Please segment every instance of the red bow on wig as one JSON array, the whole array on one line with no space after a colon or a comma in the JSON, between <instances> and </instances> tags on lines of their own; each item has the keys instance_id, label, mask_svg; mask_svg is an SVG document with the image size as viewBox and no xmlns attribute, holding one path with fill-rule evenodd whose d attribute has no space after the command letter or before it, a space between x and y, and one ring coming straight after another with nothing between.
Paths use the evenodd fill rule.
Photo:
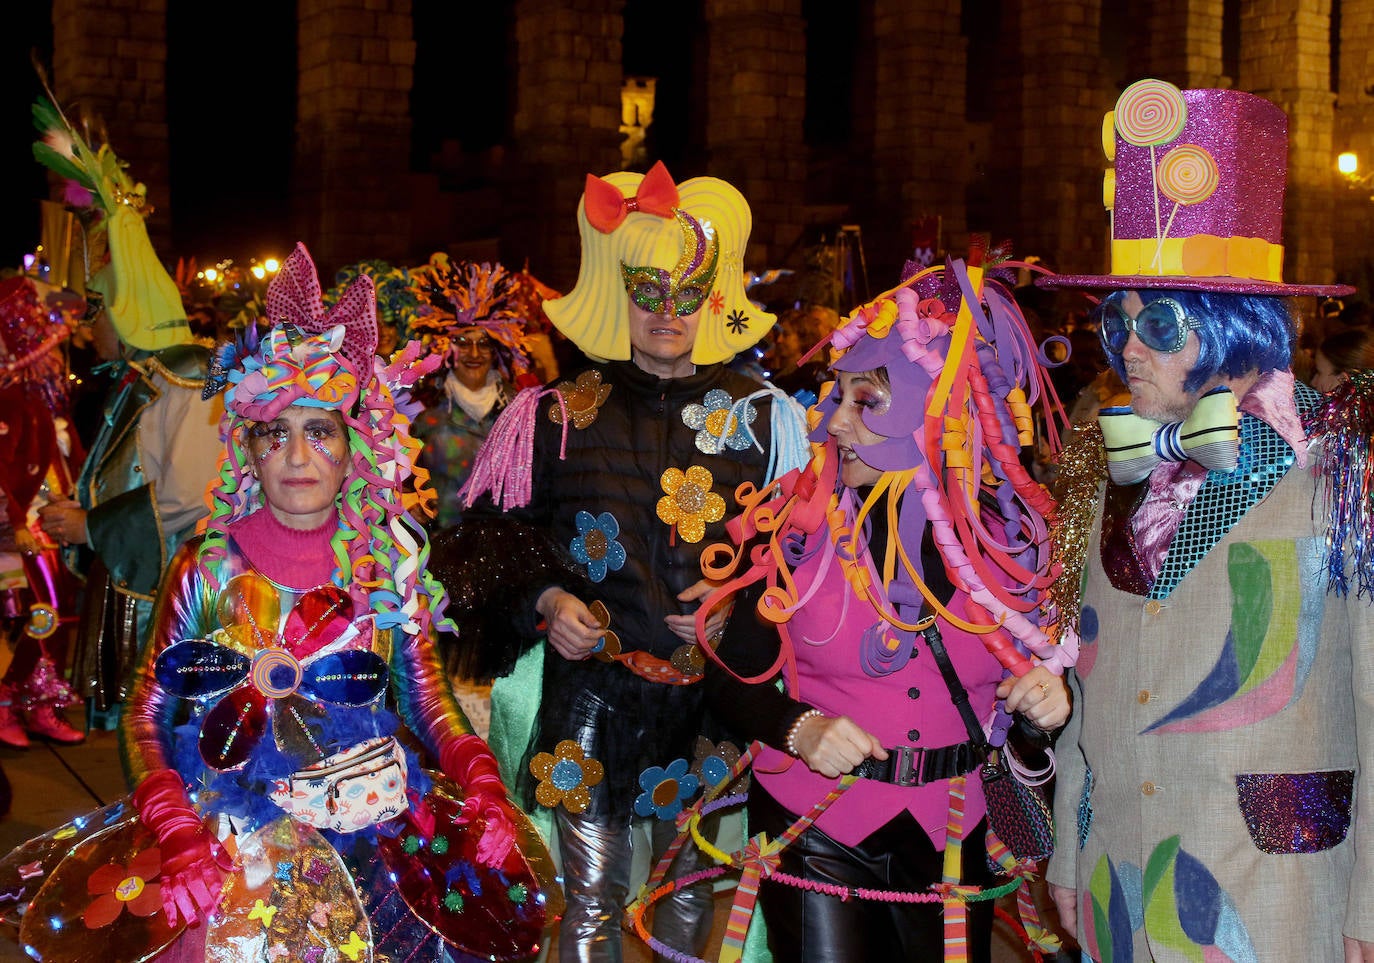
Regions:
<instances>
[{"instance_id":1,"label":"red bow on wig","mask_svg":"<svg viewBox=\"0 0 1374 963\"><path fill-rule=\"evenodd\" d=\"M640 182L637 196L626 198L614 184L588 174L584 192L584 211L588 223L601 233L608 234L620 226L630 212L637 211L670 219L679 203L678 190L662 161L653 166Z\"/></svg>"}]
</instances>

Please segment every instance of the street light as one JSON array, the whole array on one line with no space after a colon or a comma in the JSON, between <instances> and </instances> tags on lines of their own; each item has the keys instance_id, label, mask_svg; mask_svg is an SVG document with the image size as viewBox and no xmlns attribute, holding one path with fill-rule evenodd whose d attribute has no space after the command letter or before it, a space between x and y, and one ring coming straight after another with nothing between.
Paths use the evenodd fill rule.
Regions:
<instances>
[{"instance_id":1,"label":"street light","mask_svg":"<svg viewBox=\"0 0 1374 963\"><path fill-rule=\"evenodd\" d=\"M1353 151L1344 151L1337 156L1337 169L1346 181L1349 188L1353 190L1362 189L1374 183L1374 170L1363 174L1359 170L1359 158ZM1374 201L1374 196L1371 196L1370 200Z\"/></svg>"}]
</instances>

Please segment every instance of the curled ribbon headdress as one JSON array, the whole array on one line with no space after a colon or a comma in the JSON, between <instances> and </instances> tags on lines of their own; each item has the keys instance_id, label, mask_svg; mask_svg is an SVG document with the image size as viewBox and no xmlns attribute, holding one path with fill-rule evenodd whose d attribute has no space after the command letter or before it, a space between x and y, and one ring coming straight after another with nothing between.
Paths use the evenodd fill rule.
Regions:
<instances>
[{"instance_id":1,"label":"curled ribbon headdress","mask_svg":"<svg viewBox=\"0 0 1374 963\"><path fill-rule=\"evenodd\" d=\"M503 265L464 261L452 262L445 253L432 254L428 265L414 272L418 279L417 292L422 304L410 327L432 350L446 356L451 364L457 358L455 338L463 328L479 327L498 344L497 365L509 380L515 381L530 370L529 347L523 310L528 303L520 276L511 273Z\"/></svg>"},{"instance_id":2,"label":"curled ribbon headdress","mask_svg":"<svg viewBox=\"0 0 1374 963\"><path fill-rule=\"evenodd\" d=\"M740 547L714 546L703 556L703 572L722 581L732 578L752 534L787 516L788 526L773 532L770 551L727 588L766 578L771 585L760 604L760 615L781 624L810 596L808 586L791 583L789 573L801 556L823 552L831 559L857 559L868 553L864 524L873 511L885 511L891 533L884 558L870 558L879 584L852 584L894 631L912 632L927 609L982 639L1007 670L1022 675L1035 660L1058 673L1076 660L1077 640L1071 629L1053 627L1058 617L1046 595L1058 569L1050 554L1047 526L1055 504L1020 463L1021 446L1031 441L1033 404L1042 399L1052 409L1048 383L1029 329L1008 289L985 277L979 250L969 265L959 260L924 272L860 308L827 340L844 353L832 365L839 372L885 371L893 392L887 411L864 411L863 422L881 440L855 449L864 462L884 473L868 496L834 484L835 447L825 428L840 399L831 391L810 411L816 455L802 475L783 478L778 494L769 490L750 497L746 513L728 527ZM950 582L969 596L962 615L951 610L928 587L917 551L928 524ZM901 667L898 661L871 658L864 669L879 674ZM862 565L846 576L865 581Z\"/></svg>"}]
</instances>

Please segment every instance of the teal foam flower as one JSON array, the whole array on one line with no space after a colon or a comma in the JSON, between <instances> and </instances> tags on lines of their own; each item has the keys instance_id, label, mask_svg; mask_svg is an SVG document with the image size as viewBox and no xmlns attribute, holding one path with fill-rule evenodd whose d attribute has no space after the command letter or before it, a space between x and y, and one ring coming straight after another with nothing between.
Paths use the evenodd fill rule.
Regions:
<instances>
[{"instance_id":1,"label":"teal foam flower","mask_svg":"<svg viewBox=\"0 0 1374 963\"><path fill-rule=\"evenodd\" d=\"M643 771L639 778L639 786L644 790L636 799L634 806L636 814L645 817L653 815L660 820L673 820L684 807L684 802L696 794L700 785L698 777L689 773L687 760L680 758L670 763L667 768L652 766Z\"/></svg>"},{"instance_id":2,"label":"teal foam flower","mask_svg":"<svg viewBox=\"0 0 1374 963\"><path fill-rule=\"evenodd\" d=\"M575 517L575 525L579 534L570 542L569 551L578 563L587 566L589 578L594 582L602 582L609 571L619 570L625 564L626 556L624 548L616 539L619 533L619 523L611 513L604 512L596 517L585 511L579 511Z\"/></svg>"}]
</instances>

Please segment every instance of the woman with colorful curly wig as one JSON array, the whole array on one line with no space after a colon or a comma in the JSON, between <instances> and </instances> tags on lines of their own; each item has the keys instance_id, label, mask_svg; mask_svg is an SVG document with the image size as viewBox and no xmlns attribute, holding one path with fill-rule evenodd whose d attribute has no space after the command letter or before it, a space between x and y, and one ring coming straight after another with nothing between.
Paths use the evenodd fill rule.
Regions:
<instances>
[{"instance_id":1,"label":"woman with colorful curly wig","mask_svg":"<svg viewBox=\"0 0 1374 963\"><path fill-rule=\"evenodd\" d=\"M213 388L228 385L223 433L227 448L206 532L180 549L163 583L151 634L121 728L122 753L133 791L128 804L78 821L0 862L0 878L17 858L42 870L20 937L44 959L452 959L524 959L540 949L550 894L524 853L541 853L500 782L495 761L455 704L430 638L447 597L426 571L428 540L409 510L434 497L423 484L409 488L418 443L408 434L410 408L403 391L425 370L414 342L388 363L376 357L376 305L371 278L362 277L326 312L309 252L299 244L267 292L266 307L275 324L261 342L223 351L211 375Z\"/></svg>"},{"instance_id":2,"label":"woman with colorful curly wig","mask_svg":"<svg viewBox=\"0 0 1374 963\"><path fill-rule=\"evenodd\" d=\"M1046 522L1054 503L1021 465L1020 448L1030 440L1031 410L1046 383L1030 333L1007 288L977 267L958 262L926 272L859 310L831 336L837 380L811 412L813 460L774 487L736 495L745 512L729 526L732 538L703 554L702 572L739 596L707 678L708 705L738 734L756 741L749 801L749 829L782 849L757 890L774 958L792 961L938 959L989 959L995 887L1029 870L989 833L981 769L1010 733L1040 749L1070 713L1062 672L1077 646L1051 638L1046 594L1052 570Z\"/></svg>"}]
</instances>

